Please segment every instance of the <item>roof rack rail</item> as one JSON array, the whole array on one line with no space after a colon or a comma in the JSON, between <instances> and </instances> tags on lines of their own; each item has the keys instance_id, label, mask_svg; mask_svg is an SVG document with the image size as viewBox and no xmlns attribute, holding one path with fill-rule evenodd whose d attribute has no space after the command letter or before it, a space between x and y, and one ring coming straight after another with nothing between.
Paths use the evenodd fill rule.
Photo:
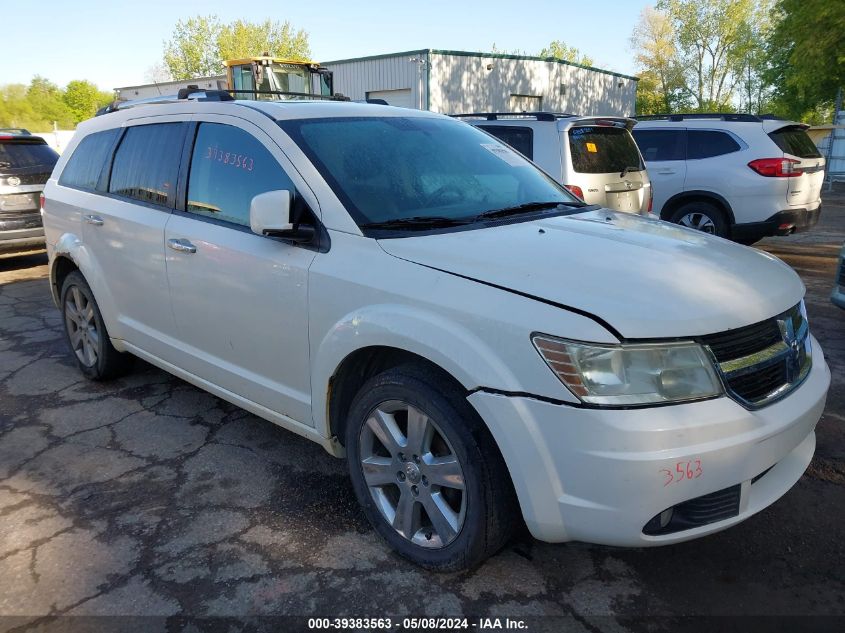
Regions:
<instances>
[{"instance_id":1,"label":"roof rack rail","mask_svg":"<svg viewBox=\"0 0 845 633\"><path fill-rule=\"evenodd\" d=\"M226 90L211 90L201 89L196 86L188 86L190 87L180 89L176 95L165 95L142 99L130 100L124 101L116 100L110 104L101 108L96 112L95 116L106 114L117 111L145 105L160 104L170 104L182 102L189 100L194 101L234 101L234 99Z\"/></svg>"},{"instance_id":2,"label":"roof rack rail","mask_svg":"<svg viewBox=\"0 0 845 633\"><path fill-rule=\"evenodd\" d=\"M764 119L758 116L746 113L667 113L663 114L641 115L632 117L639 121L661 120L676 121L703 119L720 119L724 121L743 122L760 122Z\"/></svg>"},{"instance_id":3,"label":"roof rack rail","mask_svg":"<svg viewBox=\"0 0 845 633\"><path fill-rule=\"evenodd\" d=\"M482 112L458 114L449 115L454 118L484 118L487 120L494 121L500 118L524 118L533 117L540 121L554 121L560 119L577 117L581 115L570 113L552 112L540 111L527 111L523 112Z\"/></svg>"}]
</instances>

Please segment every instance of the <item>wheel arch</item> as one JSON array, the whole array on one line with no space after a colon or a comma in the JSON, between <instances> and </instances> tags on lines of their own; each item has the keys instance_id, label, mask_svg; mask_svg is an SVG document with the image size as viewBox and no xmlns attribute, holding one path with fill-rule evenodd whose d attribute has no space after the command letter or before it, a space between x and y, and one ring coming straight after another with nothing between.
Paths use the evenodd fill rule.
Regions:
<instances>
[{"instance_id":1,"label":"wheel arch","mask_svg":"<svg viewBox=\"0 0 845 633\"><path fill-rule=\"evenodd\" d=\"M663 206L660 216L662 220L668 221L677 209L684 204L689 202L702 201L713 204L719 208L724 214L730 229L736 222L734 213L730 204L722 195L710 191L702 190L689 190L673 195Z\"/></svg>"}]
</instances>

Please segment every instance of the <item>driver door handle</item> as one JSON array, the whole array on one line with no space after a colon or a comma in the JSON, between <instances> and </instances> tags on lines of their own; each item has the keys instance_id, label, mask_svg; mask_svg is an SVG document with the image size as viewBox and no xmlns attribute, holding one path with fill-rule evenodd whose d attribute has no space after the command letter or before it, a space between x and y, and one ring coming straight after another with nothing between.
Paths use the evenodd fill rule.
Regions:
<instances>
[{"instance_id":1,"label":"driver door handle","mask_svg":"<svg viewBox=\"0 0 845 633\"><path fill-rule=\"evenodd\" d=\"M89 224L96 226L101 226L104 224L104 220L99 215L88 214L83 216L84 221Z\"/></svg>"},{"instance_id":2,"label":"driver door handle","mask_svg":"<svg viewBox=\"0 0 845 633\"><path fill-rule=\"evenodd\" d=\"M196 253L196 246L186 239L169 239L167 242L168 247L176 251L185 253L192 254Z\"/></svg>"}]
</instances>

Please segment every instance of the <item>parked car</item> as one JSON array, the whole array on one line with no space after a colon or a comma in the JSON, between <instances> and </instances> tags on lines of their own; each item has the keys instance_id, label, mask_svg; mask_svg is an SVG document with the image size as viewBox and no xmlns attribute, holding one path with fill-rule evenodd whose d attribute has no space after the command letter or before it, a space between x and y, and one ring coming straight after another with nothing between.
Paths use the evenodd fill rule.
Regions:
<instances>
[{"instance_id":1,"label":"parked car","mask_svg":"<svg viewBox=\"0 0 845 633\"><path fill-rule=\"evenodd\" d=\"M472 567L503 546L521 515L534 537L551 543L575 540L622 546L654 546L695 538L733 526L774 502L798 481L815 452L814 429L824 406L831 375L803 308L804 287L794 271L771 256L659 221L588 206L512 149L472 126L429 112L350 102L179 102L124 109L82 123L44 191L51 288L78 368L94 381L125 373L131 354L321 445L334 456L347 456L354 493L378 533L402 555L425 567L442 570Z\"/></svg>"},{"instance_id":2,"label":"parked car","mask_svg":"<svg viewBox=\"0 0 845 633\"><path fill-rule=\"evenodd\" d=\"M810 229L817 223L821 210L820 192L824 175L825 161L805 131L808 126L790 121L743 114L684 114L642 116L632 132L646 162L654 187L654 212L662 219L747 244L753 243L766 236L785 235Z\"/></svg>"},{"instance_id":3,"label":"parked car","mask_svg":"<svg viewBox=\"0 0 845 633\"><path fill-rule=\"evenodd\" d=\"M45 140L22 128L2 128L0 132L0 255L44 248L44 240L39 201L40 194L58 159L58 154L48 146Z\"/></svg>"},{"instance_id":4,"label":"parked car","mask_svg":"<svg viewBox=\"0 0 845 633\"><path fill-rule=\"evenodd\" d=\"M840 253L835 284L834 288L831 295L831 301L836 305L844 309L845 309L845 243Z\"/></svg>"},{"instance_id":5,"label":"parked car","mask_svg":"<svg viewBox=\"0 0 845 633\"><path fill-rule=\"evenodd\" d=\"M630 133L635 120L616 117L582 117L577 115L545 112L503 113L482 113L454 115L485 131L514 148L562 184L571 192L586 202L619 211L647 214L651 209L651 184L641 156Z\"/></svg>"}]
</instances>

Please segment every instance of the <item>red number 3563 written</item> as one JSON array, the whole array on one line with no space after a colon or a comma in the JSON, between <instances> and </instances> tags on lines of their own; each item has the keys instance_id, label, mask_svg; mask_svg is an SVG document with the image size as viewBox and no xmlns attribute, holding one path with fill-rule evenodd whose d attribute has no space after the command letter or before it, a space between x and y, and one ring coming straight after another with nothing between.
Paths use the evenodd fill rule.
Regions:
<instances>
[{"instance_id":1,"label":"red number 3563 written","mask_svg":"<svg viewBox=\"0 0 845 633\"><path fill-rule=\"evenodd\" d=\"M674 483L679 483L685 480L696 479L702 475L701 459L695 459L688 461L678 461L673 469L667 468L660 469L660 472L664 474L664 487Z\"/></svg>"}]
</instances>

